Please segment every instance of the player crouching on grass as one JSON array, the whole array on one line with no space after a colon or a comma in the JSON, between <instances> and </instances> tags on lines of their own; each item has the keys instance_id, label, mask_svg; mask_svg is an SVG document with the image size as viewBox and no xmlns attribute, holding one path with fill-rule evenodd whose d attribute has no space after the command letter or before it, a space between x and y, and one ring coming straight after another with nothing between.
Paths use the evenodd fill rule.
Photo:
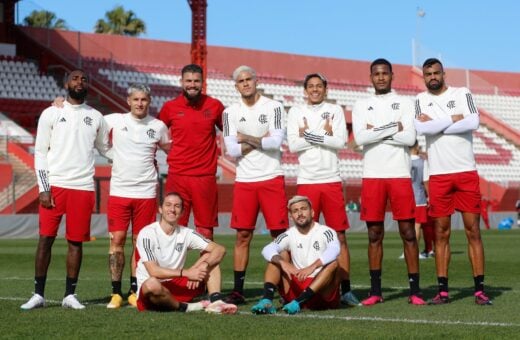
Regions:
<instances>
[{"instance_id":1,"label":"player crouching on grass","mask_svg":"<svg viewBox=\"0 0 520 340\"><path fill-rule=\"evenodd\" d=\"M209 313L228 314L233 314L237 312L237 306L223 302L221 292L221 276L219 264L226 252L224 247L207 239L191 229L178 225L178 221L183 211L183 200L178 193L167 193L159 209L161 216L160 220L145 227L139 232L137 239L137 256L138 262L136 272L138 284L138 294L137 307L140 312L144 310L189 312L204 310ZM185 268L187 252L192 249L201 251L201 256L191 267ZM205 300L194 303L187 303L206 292L206 288L209 296L209 301Z\"/></svg>"},{"instance_id":2,"label":"player crouching on grass","mask_svg":"<svg viewBox=\"0 0 520 340\"><path fill-rule=\"evenodd\" d=\"M312 309L322 309L337 308L340 302L338 265L336 260L340 252L340 245L335 231L327 226L321 225L313 220L314 213L309 199L304 196L294 196L288 203L289 213L295 225L279 236L269 244L263 248L262 255L269 262L265 273L264 294L258 303L251 308L253 314L273 314L277 312L273 304L274 292L278 286L281 297L287 302L282 309L289 314L297 314L303 306Z\"/></svg>"}]
</instances>

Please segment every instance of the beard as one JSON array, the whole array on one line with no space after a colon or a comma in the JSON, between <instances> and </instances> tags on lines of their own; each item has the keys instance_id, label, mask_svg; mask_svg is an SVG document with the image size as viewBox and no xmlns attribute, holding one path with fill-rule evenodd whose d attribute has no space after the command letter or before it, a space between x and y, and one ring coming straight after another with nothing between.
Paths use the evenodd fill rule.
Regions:
<instances>
[{"instance_id":1,"label":"beard","mask_svg":"<svg viewBox=\"0 0 520 340\"><path fill-rule=\"evenodd\" d=\"M436 91L442 88L444 84L444 82L442 81L437 81L433 83L431 82L427 83L426 86L428 89L429 90Z\"/></svg>"},{"instance_id":2,"label":"beard","mask_svg":"<svg viewBox=\"0 0 520 340\"><path fill-rule=\"evenodd\" d=\"M183 94L187 100L188 99L190 101L196 101L200 98L201 94L201 89L194 95L189 94L186 90L183 89Z\"/></svg>"},{"instance_id":3,"label":"beard","mask_svg":"<svg viewBox=\"0 0 520 340\"><path fill-rule=\"evenodd\" d=\"M297 220L295 221L294 222L296 226L303 229L307 229L312 225L313 221L312 217L308 218L301 222Z\"/></svg>"},{"instance_id":4,"label":"beard","mask_svg":"<svg viewBox=\"0 0 520 340\"><path fill-rule=\"evenodd\" d=\"M82 90L78 91L77 91L73 89L68 89L68 94L72 99L80 101L84 101L87 95L87 89L83 88Z\"/></svg>"}]
</instances>

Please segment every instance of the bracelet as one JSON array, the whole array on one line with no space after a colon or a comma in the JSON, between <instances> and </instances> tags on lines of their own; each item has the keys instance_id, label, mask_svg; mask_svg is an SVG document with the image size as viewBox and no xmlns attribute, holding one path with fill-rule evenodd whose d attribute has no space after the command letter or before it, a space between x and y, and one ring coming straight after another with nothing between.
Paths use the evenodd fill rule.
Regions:
<instances>
[{"instance_id":1,"label":"bracelet","mask_svg":"<svg viewBox=\"0 0 520 340\"><path fill-rule=\"evenodd\" d=\"M180 277L184 276L183 275L183 268L181 268L180 273Z\"/></svg>"}]
</instances>

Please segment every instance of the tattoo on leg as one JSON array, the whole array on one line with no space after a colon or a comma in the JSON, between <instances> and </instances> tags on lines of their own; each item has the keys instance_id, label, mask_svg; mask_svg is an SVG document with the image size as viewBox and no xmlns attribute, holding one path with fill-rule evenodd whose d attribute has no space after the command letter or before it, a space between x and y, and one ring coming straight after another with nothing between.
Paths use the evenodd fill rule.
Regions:
<instances>
[{"instance_id":1,"label":"tattoo on leg","mask_svg":"<svg viewBox=\"0 0 520 340\"><path fill-rule=\"evenodd\" d=\"M111 254L109 254L109 266L111 274L111 277L112 281L121 281L124 264L125 261L123 252L115 252Z\"/></svg>"}]
</instances>

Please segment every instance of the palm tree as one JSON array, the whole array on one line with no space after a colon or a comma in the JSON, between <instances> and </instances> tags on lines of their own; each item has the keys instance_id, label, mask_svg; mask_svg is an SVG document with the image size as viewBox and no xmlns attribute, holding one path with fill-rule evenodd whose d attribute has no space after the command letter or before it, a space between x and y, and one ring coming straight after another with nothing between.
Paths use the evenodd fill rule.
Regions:
<instances>
[{"instance_id":1,"label":"palm tree","mask_svg":"<svg viewBox=\"0 0 520 340\"><path fill-rule=\"evenodd\" d=\"M66 22L62 19L56 17L55 13L49 11L43 10L39 11L33 10L28 16L23 19L24 24L28 26L35 27L57 29L64 29L64 30L68 29Z\"/></svg>"},{"instance_id":2,"label":"palm tree","mask_svg":"<svg viewBox=\"0 0 520 340\"><path fill-rule=\"evenodd\" d=\"M130 10L126 11L122 6L116 6L114 9L105 13L106 22L103 18L98 20L94 28L96 33L115 34L119 35L136 36L146 32L146 27L144 22L140 19L136 17L134 12Z\"/></svg>"}]
</instances>

